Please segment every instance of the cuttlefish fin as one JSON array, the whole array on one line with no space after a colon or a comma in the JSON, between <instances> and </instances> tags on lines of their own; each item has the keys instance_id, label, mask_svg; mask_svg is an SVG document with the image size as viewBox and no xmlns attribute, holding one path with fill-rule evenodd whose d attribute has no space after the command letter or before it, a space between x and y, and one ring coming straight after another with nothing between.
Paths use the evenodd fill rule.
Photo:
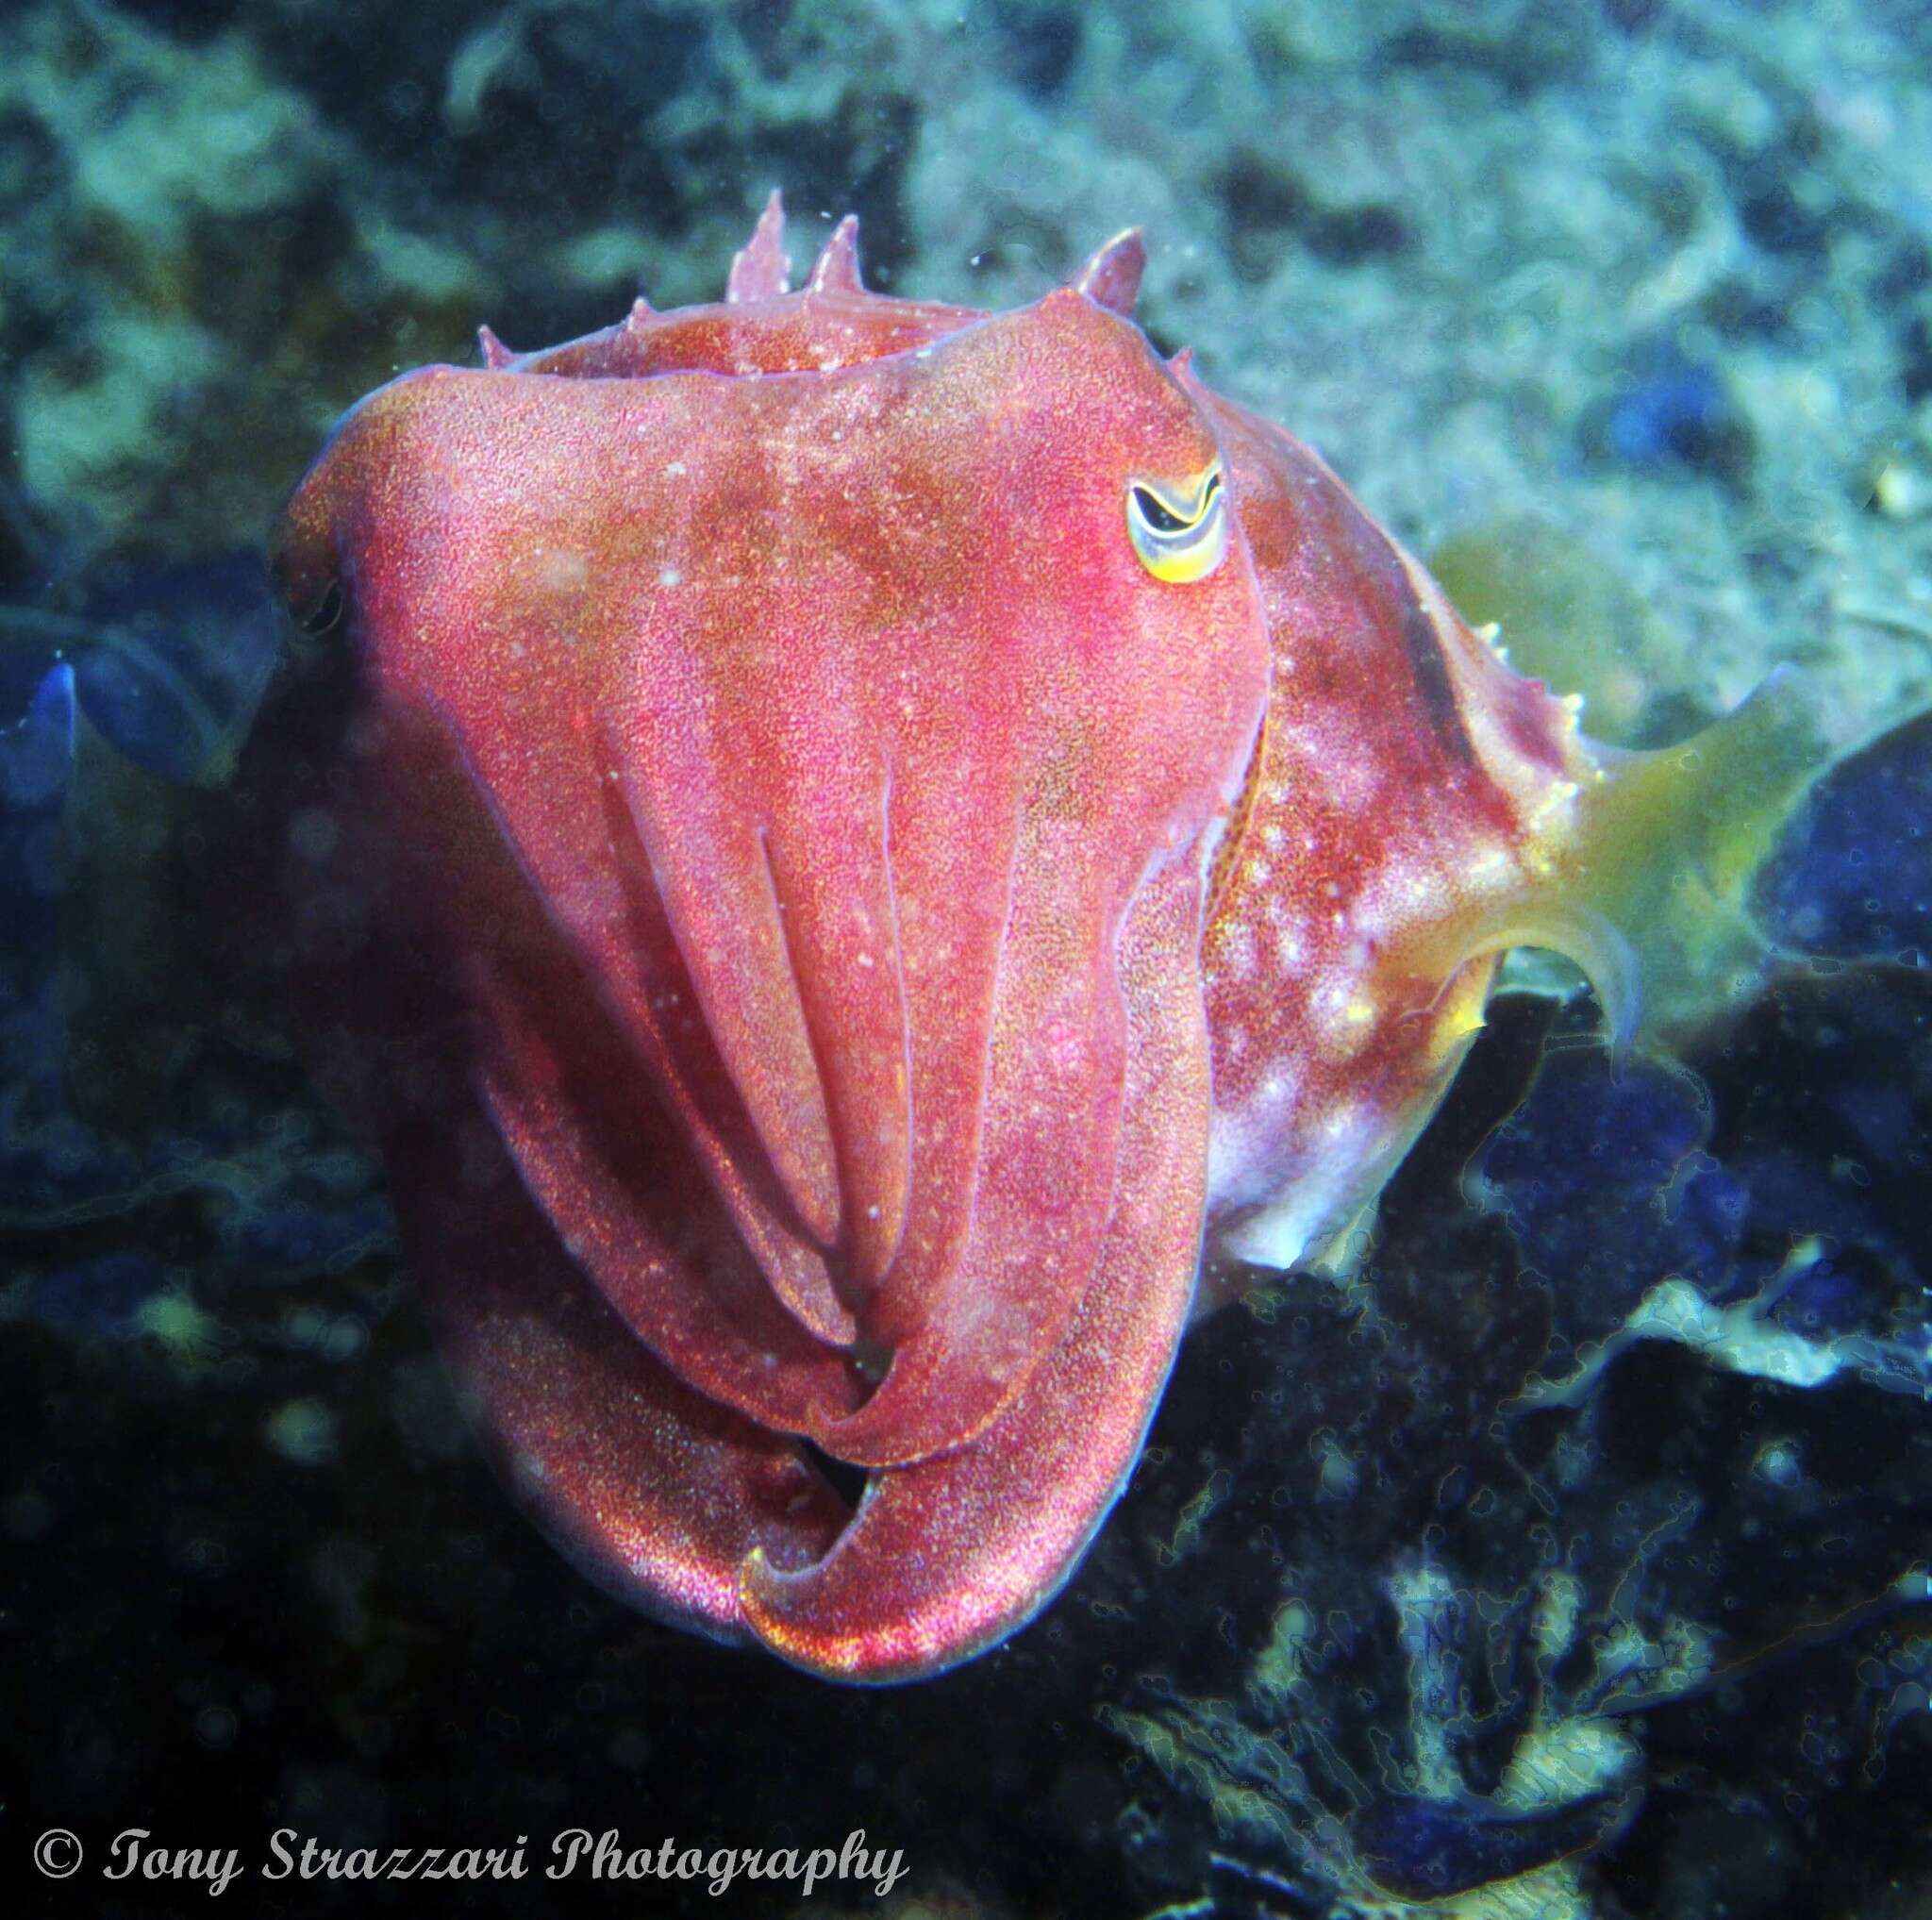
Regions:
<instances>
[{"instance_id":1,"label":"cuttlefish fin","mask_svg":"<svg viewBox=\"0 0 1932 1920\"><path fill-rule=\"evenodd\" d=\"M1631 752L1575 738L1576 781L1547 826L1531 823L1519 852L1520 879L1510 888L1449 918L1427 936L1436 966L1524 945L1553 950L1578 964L1599 994L1615 1046L1668 1050L1743 1002L1780 950L1752 911L1753 883L1807 793L1831 758L1805 681L1795 670L1780 667L1729 714L1678 745Z\"/></svg>"}]
</instances>

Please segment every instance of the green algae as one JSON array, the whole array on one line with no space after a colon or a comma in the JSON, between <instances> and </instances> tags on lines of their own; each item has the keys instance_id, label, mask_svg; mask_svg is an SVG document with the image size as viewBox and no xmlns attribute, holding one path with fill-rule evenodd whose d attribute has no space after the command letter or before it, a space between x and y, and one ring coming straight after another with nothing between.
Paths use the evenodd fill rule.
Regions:
<instances>
[{"instance_id":1,"label":"green algae","mask_svg":"<svg viewBox=\"0 0 1932 1920\"><path fill-rule=\"evenodd\" d=\"M1578 795L1582 849L1564 876L1574 897L1615 929L1633 956L1637 1000L1626 1020L1634 1037L1667 1046L1744 1003L1779 950L1752 910L1755 882L1803 799L1830 760L1812 693L1801 676L1781 670L1736 710L1676 746L1610 758L1602 782Z\"/></svg>"},{"instance_id":2,"label":"green algae","mask_svg":"<svg viewBox=\"0 0 1932 1920\"><path fill-rule=\"evenodd\" d=\"M1449 538L1428 556L1428 566L1465 619L1477 627L1492 626L1513 668L1584 701L1580 723L1592 738L1619 746L1653 744L1695 729L1705 717L1683 691L1692 675L1680 638L1612 566L1561 529L1533 518L1508 517Z\"/></svg>"}]
</instances>

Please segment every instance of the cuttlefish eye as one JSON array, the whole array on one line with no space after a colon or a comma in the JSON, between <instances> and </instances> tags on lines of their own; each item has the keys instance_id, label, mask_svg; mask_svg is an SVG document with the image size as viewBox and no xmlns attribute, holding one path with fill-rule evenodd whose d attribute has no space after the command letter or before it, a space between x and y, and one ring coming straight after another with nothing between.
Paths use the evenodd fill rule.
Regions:
<instances>
[{"instance_id":1,"label":"cuttlefish eye","mask_svg":"<svg viewBox=\"0 0 1932 1920\"><path fill-rule=\"evenodd\" d=\"M1126 519L1130 538L1141 561L1157 579L1176 584L1199 580L1214 571L1226 553L1229 536L1228 510L1222 469L1217 462L1182 491L1149 479L1130 480L1126 492Z\"/></svg>"}]
</instances>

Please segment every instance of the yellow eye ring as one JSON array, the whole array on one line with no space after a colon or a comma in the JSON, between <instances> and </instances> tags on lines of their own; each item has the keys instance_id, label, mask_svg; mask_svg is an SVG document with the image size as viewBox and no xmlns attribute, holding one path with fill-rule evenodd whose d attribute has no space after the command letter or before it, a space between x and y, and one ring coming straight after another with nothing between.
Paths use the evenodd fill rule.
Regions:
<instances>
[{"instance_id":1,"label":"yellow eye ring","mask_svg":"<svg viewBox=\"0 0 1932 1920\"><path fill-rule=\"evenodd\" d=\"M1199 580L1215 571L1226 554L1229 539L1229 511L1222 469L1218 463L1206 470L1187 492L1177 493L1164 484L1146 479L1130 480L1126 487L1125 509L1129 538L1141 561L1151 575L1165 582L1183 584Z\"/></svg>"}]
</instances>

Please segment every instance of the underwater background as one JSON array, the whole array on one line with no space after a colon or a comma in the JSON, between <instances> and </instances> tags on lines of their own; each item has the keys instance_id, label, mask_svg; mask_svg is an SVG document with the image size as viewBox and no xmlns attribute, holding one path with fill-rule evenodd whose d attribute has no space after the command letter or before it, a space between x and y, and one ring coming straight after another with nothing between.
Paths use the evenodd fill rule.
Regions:
<instances>
[{"instance_id":1,"label":"underwater background","mask_svg":"<svg viewBox=\"0 0 1932 1920\"><path fill-rule=\"evenodd\" d=\"M116 1833L263 1857L282 1827L339 1846L506 1845L579 1827L644 1845L903 1849L899 1885L523 1884L450 1889L465 1910L1038 1915L1870 1916L1932 1914L1932 16L1920 5L1512 0L691 4L5 0L0 26L0 1867L26 1913L197 1912L201 1888L97 1878ZM1681 740L1784 660L1803 666L1840 761L1757 877L1755 911L1794 960L1689 1060L1612 1070L1592 1013L1525 969L1383 1208L1383 1234L1360 1280L1283 1279L1191 1335L1135 1481L1074 1583L1040 1622L978 1664L903 1691L847 1693L650 1626L586 1586L502 1497L468 1434L399 1264L379 1177L290 1054L208 977L209 898L188 883L201 807L237 752L280 634L260 558L286 495L345 406L406 366L473 359L479 321L525 349L612 323L641 288L659 309L712 297L771 188L785 190L797 255L851 209L871 284L995 309L1037 298L1130 222L1152 249L1141 319L1220 389L1305 436L1527 670L1586 694L1591 731L1628 744ZM415 1910L413 1886L244 1881L227 1896L294 1914ZM32 1845L58 1826L89 1850L72 1882L35 1877Z\"/></svg>"}]
</instances>

